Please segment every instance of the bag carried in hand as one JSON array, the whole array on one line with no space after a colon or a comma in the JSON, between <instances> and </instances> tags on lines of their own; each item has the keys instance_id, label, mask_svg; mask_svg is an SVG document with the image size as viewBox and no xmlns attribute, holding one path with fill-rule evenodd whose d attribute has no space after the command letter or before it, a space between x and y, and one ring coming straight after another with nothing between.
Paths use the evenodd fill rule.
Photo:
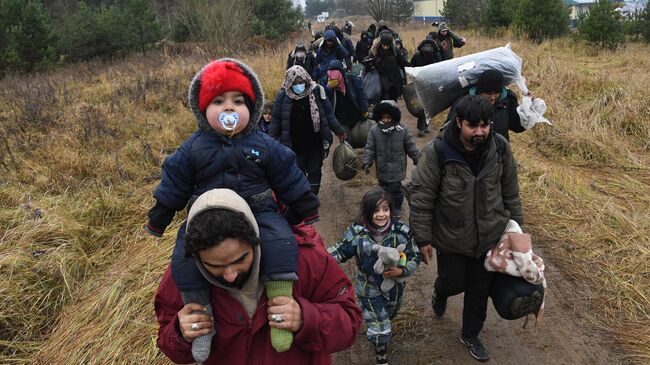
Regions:
<instances>
[{"instance_id":1,"label":"bag carried in hand","mask_svg":"<svg viewBox=\"0 0 650 365\"><path fill-rule=\"evenodd\" d=\"M359 168L356 153L350 144L344 141L336 147L333 153L333 167L336 177L341 180L346 181L355 177L358 169Z\"/></svg>"},{"instance_id":2,"label":"bag carried in hand","mask_svg":"<svg viewBox=\"0 0 650 365\"><path fill-rule=\"evenodd\" d=\"M368 134L373 124L372 120L366 119L360 121L351 129L350 134L350 143L353 148L361 148L365 147L367 140Z\"/></svg>"},{"instance_id":3,"label":"bag carried in hand","mask_svg":"<svg viewBox=\"0 0 650 365\"><path fill-rule=\"evenodd\" d=\"M376 103L379 101L381 94L381 80L379 74L377 70L372 70L365 74L363 78L363 86L368 102L372 104Z\"/></svg>"},{"instance_id":4,"label":"bag carried in hand","mask_svg":"<svg viewBox=\"0 0 650 365\"><path fill-rule=\"evenodd\" d=\"M537 314L540 310L543 302L545 289L542 284L532 284L528 282L522 277L517 277L506 274L501 274L497 273L491 283L489 295L497 312L503 319L510 320L514 320L524 317L529 314Z\"/></svg>"}]
</instances>

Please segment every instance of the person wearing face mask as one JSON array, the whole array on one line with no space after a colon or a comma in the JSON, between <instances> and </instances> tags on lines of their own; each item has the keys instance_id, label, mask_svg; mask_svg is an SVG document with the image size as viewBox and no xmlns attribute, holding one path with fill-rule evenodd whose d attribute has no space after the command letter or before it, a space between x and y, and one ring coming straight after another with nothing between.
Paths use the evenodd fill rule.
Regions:
<instances>
[{"instance_id":1,"label":"person wearing face mask","mask_svg":"<svg viewBox=\"0 0 650 365\"><path fill-rule=\"evenodd\" d=\"M272 114L272 118L269 135L290 148L295 152L298 165L307 177L313 193L317 195L319 193L322 176L322 165L329 152L329 148L333 142L332 131L342 140L347 137L345 131L336 118L331 105L322 86L312 80L307 72L301 66L293 66L285 72L285 77L282 88L276 98Z\"/></svg>"},{"instance_id":2,"label":"person wearing face mask","mask_svg":"<svg viewBox=\"0 0 650 365\"><path fill-rule=\"evenodd\" d=\"M348 135L351 129L361 120L367 118L368 114L368 104L361 78L351 73L346 73L342 63L338 60L332 60L328 68L326 81L324 87L327 93L328 99L333 106L336 118L346 131Z\"/></svg>"},{"instance_id":3,"label":"person wearing face mask","mask_svg":"<svg viewBox=\"0 0 650 365\"><path fill-rule=\"evenodd\" d=\"M370 36L368 32L362 32L360 36L360 40L356 44L354 56L353 61L356 62L360 62L368 56L370 49L372 45L372 36Z\"/></svg>"},{"instance_id":4,"label":"person wearing face mask","mask_svg":"<svg viewBox=\"0 0 650 365\"><path fill-rule=\"evenodd\" d=\"M483 72L479 77L475 86L470 88L468 94L471 95L480 95L485 97L493 104L494 114L492 118L494 132L500 134L509 140L509 131L520 133L526 130L522 125L520 117L517 111L518 103L517 98L513 91L506 88L505 81L502 73L497 70L490 69ZM460 97L452 106L446 120L452 120L456 118L455 105L460 101ZM532 93L527 94L532 97Z\"/></svg>"},{"instance_id":5,"label":"person wearing face mask","mask_svg":"<svg viewBox=\"0 0 650 365\"><path fill-rule=\"evenodd\" d=\"M286 70L295 65L303 67L310 75L312 71L315 64L315 58L312 52L308 50L303 42L296 44L295 49L289 53L287 61Z\"/></svg>"}]
</instances>

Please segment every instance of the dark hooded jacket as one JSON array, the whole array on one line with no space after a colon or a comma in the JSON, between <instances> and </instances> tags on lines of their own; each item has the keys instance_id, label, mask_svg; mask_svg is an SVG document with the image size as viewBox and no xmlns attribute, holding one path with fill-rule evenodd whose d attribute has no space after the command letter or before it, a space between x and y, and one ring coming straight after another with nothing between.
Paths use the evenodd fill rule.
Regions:
<instances>
[{"instance_id":1,"label":"dark hooded jacket","mask_svg":"<svg viewBox=\"0 0 650 365\"><path fill-rule=\"evenodd\" d=\"M292 147L291 138L291 115L293 108L294 102L307 102L308 96L300 100L296 101L288 97L284 89L281 89L276 98L274 107L272 113L272 119L269 131L269 135L288 147ZM322 140L328 142L330 146L333 141L332 131L338 135L342 135L346 132L335 118L333 109L330 103L327 99L324 89L319 86L314 91L320 116L320 135ZM323 149L322 143L313 147L316 149Z\"/></svg>"},{"instance_id":2,"label":"dark hooded jacket","mask_svg":"<svg viewBox=\"0 0 650 365\"><path fill-rule=\"evenodd\" d=\"M416 52L411 59L410 63L412 67L420 67L435 63L441 61L442 59L438 45L432 40L423 40L419 45ZM430 52L423 52L422 48L429 46L433 50Z\"/></svg>"},{"instance_id":3,"label":"dark hooded jacket","mask_svg":"<svg viewBox=\"0 0 650 365\"><path fill-rule=\"evenodd\" d=\"M363 33L359 41L357 42L354 55L354 60L357 62L361 62L364 58L368 56L373 41L369 39L367 33Z\"/></svg>"},{"instance_id":4,"label":"dark hooded jacket","mask_svg":"<svg viewBox=\"0 0 650 365\"><path fill-rule=\"evenodd\" d=\"M337 60L332 60L327 70L337 70L341 72L344 77L346 90L345 97L340 91L332 89L327 86L327 79L324 80L325 85L322 85L325 89L328 99L334 108L337 119L340 123L351 122L355 123L361 119L361 114L368 112L368 103L365 92L363 88L363 82L360 77L350 73L346 73L341 62ZM349 118L337 118L341 111L341 105L350 105L354 108L347 108L343 112Z\"/></svg>"},{"instance_id":5,"label":"dark hooded jacket","mask_svg":"<svg viewBox=\"0 0 650 365\"><path fill-rule=\"evenodd\" d=\"M444 22L438 26L438 32L430 32L429 35L433 37L437 44L440 50L443 62L445 60L454 59L453 48L459 48L464 46L465 44L460 37L450 30ZM443 36L440 32L446 29L448 32L446 36Z\"/></svg>"},{"instance_id":6,"label":"dark hooded jacket","mask_svg":"<svg viewBox=\"0 0 650 365\"><path fill-rule=\"evenodd\" d=\"M330 61L337 59L343 62L346 58L350 57L350 53L342 45L336 36L336 33L332 30L325 31L322 43L318 49L315 61L315 65L312 73L313 79L317 81L324 76ZM327 40L333 40L335 45L331 48L327 47Z\"/></svg>"},{"instance_id":7,"label":"dark hooded jacket","mask_svg":"<svg viewBox=\"0 0 650 365\"><path fill-rule=\"evenodd\" d=\"M376 162L377 177L379 181L386 182L402 182L406 177L407 159L407 155L412 159L414 164L417 165L419 156L419 152L415 143L408 129L404 124L400 123L401 112L397 106L393 101L382 101L376 105L373 111L376 121L384 114L390 114L394 122L389 125L383 125L379 123L372 126L369 133L363 158L363 166L369 166Z\"/></svg>"},{"instance_id":8,"label":"dark hooded jacket","mask_svg":"<svg viewBox=\"0 0 650 365\"><path fill-rule=\"evenodd\" d=\"M374 58L374 63L381 80L382 88L387 90L393 87L397 88L398 95L401 95L403 83L401 69L409 65L408 61L404 58L402 53L397 48L392 37L383 32L382 36L390 43L390 47L387 49L382 48L381 37L378 43L373 46L372 54Z\"/></svg>"},{"instance_id":9,"label":"dark hooded jacket","mask_svg":"<svg viewBox=\"0 0 650 365\"><path fill-rule=\"evenodd\" d=\"M235 59L221 59L236 63L250 80L254 91L255 101L247 127L232 137L227 137L213 130L204 113L200 112L198 96L203 69L198 72L191 82L188 95L189 106L197 121L199 129L186 139L176 151L165 159L162 168L161 180L153 195L157 202L149 212L149 227L154 228L156 233L162 234L173 218L175 212L183 209L192 198L212 189L219 188L232 189L245 199L272 190L282 202L288 205L294 214L301 218L316 218L319 200L311 191L310 186L305 176L296 164L295 153L256 128L255 122L259 120L263 111L264 97L260 82L254 72L244 64Z\"/></svg>"},{"instance_id":10,"label":"dark hooded jacket","mask_svg":"<svg viewBox=\"0 0 650 365\"><path fill-rule=\"evenodd\" d=\"M302 47L297 47L288 55L286 69L288 69L293 66L296 65L302 66L311 76L315 65L315 57L312 52L307 50L305 45ZM299 59L301 58L296 57L296 53L300 50L305 51L306 55L304 59Z\"/></svg>"},{"instance_id":11,"label":"dark hooded jacket","mask_svg":"<svg viewBox=\"0 0 650 365\"><path fill-rule=\"evenodd\" d=\"M501 92L497 101L494 105L493 124L493 131L503 136L509 141L509 131L520 133L526 130L521 124L521 120L519 115L516 110L519 104L518 103L516 95L510 90L504 87ZM452 121L456 119L455 107L462 97L454 102L447 117L447 121ZM476 88L475 86L469 89L469 95L477 95Z\"/></svg>"},{"instance_id":12,"label":"dark hooded jacket","mask_svg":"<svg viewBox=\"0 0 650 365\"><path fill-rule=\"evenodd\" d=\"M479 258L497 244L511 218L523 225L516 164L510 146L500 135L491 133L483 146L479 148L481 153L476 174L472 169L464 156L466 152L460 140L460 131L456 123L447 123L437 138L423 149L417 166L413 173L410 200L410 224L415 234L416 243L420 246L431 244L440 252ZM440 155L436 150L436 144L440 144ZM501 152L497 146L498 142L504 147Z\"/></svg>"}]
</instances>

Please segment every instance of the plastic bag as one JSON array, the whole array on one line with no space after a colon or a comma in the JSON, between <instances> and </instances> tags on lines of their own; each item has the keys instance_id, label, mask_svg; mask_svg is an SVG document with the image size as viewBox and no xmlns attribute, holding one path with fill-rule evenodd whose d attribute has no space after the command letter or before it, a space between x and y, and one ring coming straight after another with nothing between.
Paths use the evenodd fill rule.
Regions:
<instances>
[{"instance_id":1,"label":"plastic bag","mask_svg":"<svg viewBox=\"0 0 650 365\"><path fill-rule=\"evenodd\" d=\"M355 177L358 169L358 163L356 153L350 144L344 141L336 147L333 153L333 167L336 177L341 180L346 181Z\"/></svg>"},{"instance_id":2,"label":"plastic bag","mask_svg":"<svg viewBox=\"0 0 650 365\"><path fill-rule=\"evenodd\" d=\"M365 147L367 141L367 137L370 130L374 122L368 119L357 122L350 132L350 145L354 148L361 148Z\"/></svg>"},{"instance_id":3,"label":"plastic bag","mask_svg":"<svg viewBox=\"0 0 650 365\"><path fill-rule=\"evenodd\" d=\"M547 109L547 107L543 99L538 98L532 99L528 96L524 96L521 104L516 109L520 117L520 121L522 126L526 129L530 129L536 124L541 123L545 123L551 125L553 124L543 116Z\"/></svg>"},{"instance_id":4,"label":"plastic bag","mask_svg":"<svg viewBox=\"0 0 650 365\"><path fill-rule=\"evenodd\" d=\"M455 100L468 93L468 88L476 84L478 78L485 70L492 69L498 70L503 74L506 85L515 83L523 95L528 94L528 90L522 75L522 59L513 52L509 44L505 46L421 67L406 67L406 71L414 80L415 89L424 109L427 118L430 119L451 106Z\"/></svg>"},{"instance_id":5,"label":"plastic bag","mask_svg":"<svg viewBox=\"0 0 650 365\"><path fill-rule=\"evenodd\" d=\"M363 80L363 87L367 97L368 102L372 104L378 102L381 96L381 80L379 75L376 70L372 70L364 75Z\"/></svg>"},{"instance_id":6,"label":"plastic bag","mask_svg":"<svg viewBox=\"0 0 650 365\"><path fill-rule=\"evenodd\" d=\"M414 117L419 118L424 118L425 116L424 109L417 95L414 83L409 83L411 84L406 85L403 90L403 94L404 100L408 110Z\"/></svg>"}]
</instances>

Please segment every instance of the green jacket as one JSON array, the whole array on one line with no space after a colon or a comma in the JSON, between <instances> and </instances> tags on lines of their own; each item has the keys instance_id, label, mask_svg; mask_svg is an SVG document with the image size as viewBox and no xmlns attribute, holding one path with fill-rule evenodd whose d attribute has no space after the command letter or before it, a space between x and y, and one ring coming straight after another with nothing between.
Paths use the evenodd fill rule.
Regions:
<instances>
[{"instance_id":1,"label":"green jacket","mask_svg":"<svg viewBox=\"0 0 650 365\"><path fill-rule=\"evenodd\" d=\"M460 152L459 130L455 123L448 123L438 137L423 149L416 169L413 174L410 190L410 224L414 232L416 243L420 246L431 244L441 252L459 254L477 258L483 255L498 242L510 218L523 225L523 218L519 194L517 167L510 146L502 136L494 133L488 138L484 158L479 172L476 177ZM440 143L442 147L441 152L442 162L438 162L439 156L434 145ZM499 149L496 144L496 138L501 139L500 143L503 147Z\"/></svg>"}]
</instances>

